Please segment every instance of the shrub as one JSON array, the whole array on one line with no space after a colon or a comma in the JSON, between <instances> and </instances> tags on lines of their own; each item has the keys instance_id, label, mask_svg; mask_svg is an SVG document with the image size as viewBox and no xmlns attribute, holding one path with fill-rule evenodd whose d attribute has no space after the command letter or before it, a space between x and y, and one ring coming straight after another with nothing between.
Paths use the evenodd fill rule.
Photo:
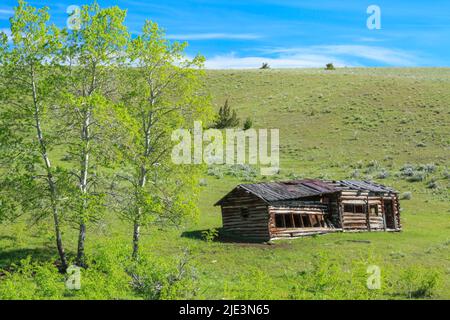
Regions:
<instances>
[{"instance_id":1,"label":"shrub","mask_svg":"<svg viewBox=\"0 0 450 320\"><path fill-rule=\"evenodd\" d=\"M249 267L246 272L240 275L233 281L224 283L223 299L252 300L269 300L277 297L274 293L276 288L272 277L269 276L259 269L254 267Z\"/></svg>"},{"instance_id":2,"label":"shrub","mask_svg":"<svg viewBox=\"0 0 450 320\"><path fill-rule=\"evenodd\" d=\"M5 272L0 282L0 300L27 300L50 299L61 299L65 290L64 280L64 276L58 272L57 268L50 262L39 264L31 260L31 257L21 260L18 265L12 265L10 271Z\"/></svg>"},{"instance_id":3,"label":"shrub","mask_svg":"<svg viewBox=\"0 0 450 320\"><path fill-rule=\"evenodd\" d=\"M430 164L420 165L418 166L418 170L423 171L429 173L433 173L435 172L437 168L435 164L433 163L428 163Z\"/></svg>"},{"instance_id":4,"label":"shrub","mask_svg":"<svg viewBox=\"0 0 450 320\"><path fill-rule=\"evenodd\" d=\"M401 197L401 200L411 200L412 198L412 193L410 192L405 192L401 195L400 199Z\"/></svg>"},{"instance_id":5,"label":"shrub","mask_svg":"<svg viewBox=\"0 0 450 320\"><path fill-rule=\"evenodd\" d=\"M324 69L329 70L335 70L335 68L333 63L328 63L327 65L326 63L326 68Z\"/></svg>"},{"instance_id":6,"label":"shrub","mask_svg":"<svg viewBox=\"0 0 450 320\"><path fill-rule=\"evenodd\" d=\"M413 175L408 177L407 180L407 181L412 182L420 182L424 180L425 178L425 174L421 172L414 172Z\"/></svg>"},{"instance_id":7,"label":"shrub","mask_svg":"<svg viewBox=\"0 0 450 320\"><path fill-rule=\"evenodd\" d=\"M414 167L410 164L406 164L401 168L400 169L401 175L407 177L413 176L415 171L414 172Z\"/></svg>"},{"instance_id":8,"label":"shrub","mask_svg":"<svg viewBox=\"0 0 450 320\"><path fill-rule=\"evenodd\" d=\"M446 179L450 179L450 172L446 170L445 170L443 174L444 178Z\"/></svg>"},{"instance_id":9,"label":"shrub","mask_svg":"<svg viewBox=\"0 0 450 320\"><path fill-rule=\"evenodd\" d=\"M189 255L187 250L180 259L172 259L165 257L159 257L141 254L139 261L133 261L129 254L131 248L115 243L109 243L96 248L92 256L88 257L89 268L81 270L81 290L71 290L66 287L65 282L68 277L60 273L52 262L36 262L28 258L21 261L19 265L13 265L10 271L4 271L0 283L0 300L13 299L60 299L69 298L95 300L116 299L134 299L138 298L151 299L193 299L197 294L195 269L189 265Z\"/></svg>"},{"instance_id":10,"label":"shrub","mask_svg":"<svg viewBox=\"0 0 450 320\"><path fill-rule=\"evenodd\" d=\"M211 243L212 242L217 238L219 233L217 229L213 228L211 229L210 229L202 231L202 236L203 238L207 243Z\"/></svg>"},{"instance_id":11,"label":"shrub","mask_svg":"<svg viewBox=\"0 0 450 320\"><path fill-rule=\"evenodd\" d=\"M433 163L429 163L427 164L421 164L414 166L410 164L405 164L401 169L400 167L400 172L399 176L404 178L409 182L419 182L425 180L425 179L429 174L434 172L437 170L437 166Z\"/></svg>"},{"instance_id":12,"label":"shrub","mask_svg":"<svg viewBox=\"0 0 450 320\"><path fill-rule=\"evenodd\" d=\"M354 169L350 176L350 177L354 179L359 178L361 175L359 170L358 169Z\"/></svg>"},{"instance_id":13,"label":"shrub","mask_svg":"<svg viewBox=\"0 0 450 320\"><path fill-rule=\"evenodd\" d=\"M420 142L415 145L418 147L423 148L427 146L424 142Z\"/></svg>"},{"instance_id":14,"label":"shrub","mask_svg":"<svg viewBox=\"0 0 450 320\"><path fill-rule=\"evenodd\" d=\"M258 174L255 168L247 164L235 164L237 165L226 166L226 175L238 178L245 180L250 181L254 180L257 176Z\"/></svg>"},{"instance_id":15,"label":"shrub","mask_svg":"<svg viewBox=\"0 0 450 320\"><path fill-rule=\"evenodd\" d=\"M235 177L247 181L254 181L258 174L257 170L253 166L246 164L237 164L233 165L210 166L208 169L207 174L211 176L215 176L217 178L223 178L225 175Z\"/></svg>"},{"instance_id":16,"label":"shrub","mask_svg":"<svg viewBox=\"0 0 450 320\"><path fill-rule=\"evenodd\" d=\"M380 166L379 162L376 160L372 160L368 163L367 167L372 168L379 168Z\"/></svg>"},{"instance_id":17,"label":"shrub","mask_svg":"<svg viewBox=\"0 0 450 320\"><path fill-rule=\"evenodd\" d=\"M246 119L244 123L243 129L246 130L250 129L251 127L252 129L253 124L252 120L250 118L246 118Z\"/></svg>"},{"instance_id":18,"label":"shrub","mask_svg":"<svg viewBox=\"0 0 450 320\"><path fill-rule=\"evenodd\" d=\"M372 264L366 259L353 260L350 266L346 267L342 266L328 255L323 253L318 253L313 259L311 270L304 271L299 274L298 284L292 287L289 298L294 299L365 299L374 298L381 294L382 290L369 290L367 287L367 266Z\"/></svg>"},{"instance_id":19,"label":"shrub","mask_svg":"<svg viewBox=\"0 0 450 320\"><path fill-rule=\"evenodd\" d=\"M384 170L380 172L379 172L377 176L378 179L385 179L389 177L389 172L385 170Z\"/></svg>"},{"instance_id":20,"label":"shrub","mask_svg":"<svg viewBox=\"0 0 450 320\"><path fill-rule=\"evenodd\" d=\"M429 181L427 185L427 188L432 189L438 189L439 187L439 186L438 182L433 179L434 180Z\"/></svg>"},{"instance_id":21,"label":"shrub","mask_svg":"<svg viewBox=\"0 0 450 320\"><path fill-rule=\"evenodd\" d=\"M398 294L403 295L409 298L429 298L434 295L436 290L439 285L441 276L439 272L428 268L413 266L401 271L400 277L397 286Z\"/></svg>"},{"instance_id":22,"label":"shrub","mask_svg":"<svg viewBox=\"0 0 450 320\"><path fill-rule=\"evenodd\" d=\"M208 168L207 173L209 176L213 176L219 179L223 178L224 174L220 169L220 167L216 166L212 166Z\"/></svg>"},{"instance_id":23,"label":"shrub","mask_svg":"<svg viewBox=\"0 0 450 320\"><path fill-rule=\"evenodd\" d=\"M362 160L358 160L355 164L352 164L352 168L361 169L363 168L364 164L364 162Z\"/></svg>"},{"instance_id":24,"label":"shrub","mask_svg":"<svg viewBox=\"0 0 450 320\"><path fill-rule=\"evenodd\" d=\"M139 260L139 262L131 266L128 271L132 280L131 287L143 298L147 300L164 300L187 299L192 299L197 296L198 290L196 285L197 281L197 276L196 269L189 266L190 254L188 250L185 250L183 255L175 265L164 259L147 258Z\"/></svg>"}]
</instances>

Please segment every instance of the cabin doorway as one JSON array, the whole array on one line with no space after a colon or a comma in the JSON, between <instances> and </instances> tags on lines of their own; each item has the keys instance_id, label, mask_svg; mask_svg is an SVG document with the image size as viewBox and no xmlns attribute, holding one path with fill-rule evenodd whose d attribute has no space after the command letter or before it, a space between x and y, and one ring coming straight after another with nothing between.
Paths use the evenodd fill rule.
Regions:
<instances>
[{"instance_id":1,"label":"cabin doorway","mask_svg":"<svg viewBox=\"0 0 450 320\"><path fill-rule=\"evenodd\" d=\"M395 229L395 219L394 212L393 201L391 200L385 200L384 202L384 206L386 226L387 229Z\"/></svg>"}]
</instances>

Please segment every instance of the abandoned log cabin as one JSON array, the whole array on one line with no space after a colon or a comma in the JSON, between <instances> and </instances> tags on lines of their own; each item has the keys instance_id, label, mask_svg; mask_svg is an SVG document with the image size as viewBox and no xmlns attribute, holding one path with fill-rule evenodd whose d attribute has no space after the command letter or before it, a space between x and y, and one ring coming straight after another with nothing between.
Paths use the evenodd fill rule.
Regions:
<instances>
[{"instance_id":1,"label":"abandoned log cabin","mask_svg":"<svg viewBox=\"0 0 450 320\"><path fill-rule=\"evenodd\" d=\"M334 232L377 231L401 231L400 209L397 191L388 187L368 181L348 181L296 180L292 181L249 184L240 184L215 204L222 207L223 230L236 236L265 241L278 238L293 237Z\"/></svg>"}]
</instances>

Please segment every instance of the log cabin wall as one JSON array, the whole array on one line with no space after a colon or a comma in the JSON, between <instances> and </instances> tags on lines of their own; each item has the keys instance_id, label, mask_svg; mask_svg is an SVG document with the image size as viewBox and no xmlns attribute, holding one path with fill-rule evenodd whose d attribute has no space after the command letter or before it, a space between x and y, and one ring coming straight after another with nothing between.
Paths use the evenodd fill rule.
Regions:
<instances>
[{"instance_id":1,"label":"log cabin wall","mask_svg":"<svg viewBox=\"0 0 450 320\"><path fill-rule=\"evenodd\" d=\"M392 230L401 230L402 228L400 218L400 206L398 198L398 195L385 195L382 200L383 213L385 211L387 229ZM389 214L391 210L392 210L392 214Z\"/></svg>"},{"instance_id":2,"label":"log cabin wall","mask_svg":"<svg viewBox=\"0 0 450 320\"><path fill-rule=\"evenodd\" d=\"M267 203L254 195L242 189L235 189L232 193L228 195L225 201L221 205L222 211L223 229L227 232L237 236L255 240L266 241L270 239L269 228L269 216Z\"/></svg>"},{"instance_id":3,"label":"log cabin wall","mask_svg":"<svg viewBox=\"0 0 450 320\"><path fill-rule=\"evenodd\" d=\"M400 230L399 209L397 196L386 193L382 194L377 194L370 192L366 192L350 190L345 190L341 192L339 200L340 205L342 229L345 231L371 231L394 230Z\"/></svg>"},{"instance_id":4,"label":"log cabin wall","mask_svg":"<svg viewBox=\"0 0 450 320\"><path fill-rule=\"evenodd\" d=\"M327 205L328 209L328 213L326 217L327 221L328 221L330 226L334 228L341 228L340 212L339 203L339 194L334 193L336 194L327 194L322 196L321 201L324 205Z\"/></svg>"}]
</instances>

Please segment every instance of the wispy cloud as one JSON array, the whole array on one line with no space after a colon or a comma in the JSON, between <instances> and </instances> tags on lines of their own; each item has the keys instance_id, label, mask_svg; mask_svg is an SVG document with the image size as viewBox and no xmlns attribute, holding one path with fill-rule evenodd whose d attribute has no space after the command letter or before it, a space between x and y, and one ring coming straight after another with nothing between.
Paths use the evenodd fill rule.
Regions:
<instances>
[{"instance_id":1,"label":"wispy cloud","mask_svg":"<svg viewBox=\"0 0 450 320\"><path fill-rule=\"evenodd\" d=\"M233 53L232 54L215 56L207 60L206 67L213 69L224 69L255 68L260 66L265 61L275 68L291 68L322 67L327 63L331 62L336 66L340 67L347 66L360 66L368 63L395 66L412 66L420 62L420 58L410 53L399 50L375 46L353 45L323 45L319 46L315 46L295 48L281 48L260 50L261 56L240 57Z\"/></svg>"},{"instance_id":2,"label":"wispy cloud","mask_svg":"<svg viewBox=\"0 0 450 320\"><path fill-rule=\"evenodd\" d=\"M8 18L11 17L14 13L15 12L11 9L8 9L0 8L0 20L10 19Z\"/></svg>"},{"instance_id":3,"label":"wispy cloud","mask_svg":"<svg viewBox=\"0 0 450 320\"><path fill-rule=\"evenodd\" d=\"M215 56L207 60L205 64L206 68L211 69L247 69L260 67L262 63L266 63L275 68L305 68L322 67L327 63L334 61L335 66L344 66L348 64L344 61L338 60L332 60L328 57L320 54L315 55L311 54L286 56L281 56L274 58L263 57L259 56L243 57L239 57L234 54L225 55Z\"/></svg>"},{"instance_id":4,"label":"wispy cloud","mask_svg":"<svg viewBox=\"0 0 450 320\"><path fill-rule=\"evenodd\" d=\"M401 50L378 46L346 44L344 45L323 45L295 48L283 48L266 50L266 53L286 55L318 54L328 56L332 58L344 57L348 60L352 58L362 59L394 66L408 66L418 62L419 58L412 53Z\"/></svg>"},{"instance_id":5,"label":"wispy cloud","mask_svg":"<svg viewBox=\"0 0 450 320\"><path fill-rule=\"evenodd\" d=\"M0 7L0 14L14 14L14 11L11 9L1 9Z\"/></svg>"},{"instance_id":6,"label":"wispy cloud","mask_svg":"<svg viewBox=\"0 0 450 320\"><path fill-rule=\"evenodd\" d=\"M262 37L261 35L248 33L209 33L194 33L190 34L171 34L167 35L167 38L173 40L191 40L189 41L198 40L252 40L261 39Z\"/></svg>"},{"instance_id":7,"label":"wispy cloud","mask_svg":"<svg viewBox=\"0 0 450 320\"><path fill-rule=\"evenodd\" d=\"M359 37L361 38L357 38L356 41L361 42L382 42L386 40L382 39L369 37Z\"/></svg>"}]
</instances>

